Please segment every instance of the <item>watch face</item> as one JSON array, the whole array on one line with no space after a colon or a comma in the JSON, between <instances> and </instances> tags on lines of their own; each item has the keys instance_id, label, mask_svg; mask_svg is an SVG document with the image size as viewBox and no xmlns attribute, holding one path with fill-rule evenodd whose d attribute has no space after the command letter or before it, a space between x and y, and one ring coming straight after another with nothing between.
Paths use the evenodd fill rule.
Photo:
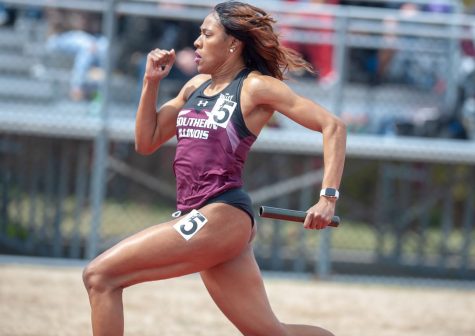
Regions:
<instances>
[{"instance_id":1,"label":"watch face","mask_svg":"<svg viewBox=\"0 0 475 336\"><path fill-rule=\"evenodd\" d=\"M338 199L339 197L339 192L337 189L333 188L324 188L326 189L322 189L320 195L323 196L330 198L334 198Z\"/></svg>"},{"instance_id":2,"label":"watch face","mask_svg":"<svg viewBox=\"0 0 475 336\"><path fill-rule=\"evenodd\" d=\"M332 188L326 188L325 193L326 196L335 197L336 195L336 190Z\"/></svg>"}]
</instances>

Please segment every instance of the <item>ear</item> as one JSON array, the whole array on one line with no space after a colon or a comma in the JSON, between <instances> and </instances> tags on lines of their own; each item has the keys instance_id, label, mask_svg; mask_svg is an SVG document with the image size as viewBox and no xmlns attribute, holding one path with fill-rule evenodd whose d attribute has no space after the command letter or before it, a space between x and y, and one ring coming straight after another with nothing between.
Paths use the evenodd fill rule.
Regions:
<instances>
[{"instance_id":1,"label":"ear","mask_svg":"<svg viewBox=\"0 0 475 336\"><path fill-rule=\"evenodd\" d=\"M241 46L242 42L239 40L235 38L233 38L231 43L231 47L233 48L237 48Z\"/></svg>"}]
</instances>

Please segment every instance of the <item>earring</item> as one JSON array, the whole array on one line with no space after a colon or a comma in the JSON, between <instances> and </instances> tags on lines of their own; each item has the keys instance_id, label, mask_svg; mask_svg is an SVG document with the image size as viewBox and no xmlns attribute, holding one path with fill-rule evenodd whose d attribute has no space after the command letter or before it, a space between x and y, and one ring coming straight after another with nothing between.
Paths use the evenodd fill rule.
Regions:
<instances>
[{"instance_id":1,"label":"earring","mask_svg":"<svg viewBox=\"0 0 475 336\"><path fill-rule=\"evenodd\" d=\"M229 50L232 54L234 51L234 49L232 48Z\"/></svg>"}]
</instances>

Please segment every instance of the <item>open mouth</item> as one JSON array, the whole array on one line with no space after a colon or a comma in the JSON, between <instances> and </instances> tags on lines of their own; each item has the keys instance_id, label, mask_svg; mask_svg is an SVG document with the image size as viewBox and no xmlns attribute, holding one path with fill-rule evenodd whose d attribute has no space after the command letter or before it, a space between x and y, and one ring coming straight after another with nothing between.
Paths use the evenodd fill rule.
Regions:
<instances>
[{"instance_id":1,"label":"open mouth","mask_svg":"<svg viewBox=\"0 0 475 336\"><path fill-rule=\"evenodd\" d=\"M201 55L197 52L195 52L195 56L194 60L196 64L197 63L198 64L201 60Z\"/></svg>"}]
</instances>

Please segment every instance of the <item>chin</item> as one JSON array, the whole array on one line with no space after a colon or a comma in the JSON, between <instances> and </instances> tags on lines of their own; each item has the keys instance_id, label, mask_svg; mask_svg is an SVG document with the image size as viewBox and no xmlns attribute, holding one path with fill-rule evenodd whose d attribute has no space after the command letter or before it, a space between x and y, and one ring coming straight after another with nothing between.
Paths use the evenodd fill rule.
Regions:
<instances>
[{"instance_id":1,"label":"chin","mask_svg":"<svg viewBox=\"0 0 475 336\"><path fill-rule=\"evenodd\" d=\"M204 68L200 66L197 67L197 72L200 74L210 74L211 72L210 73L209 69Z\"/></svg>"}]
</instances>

